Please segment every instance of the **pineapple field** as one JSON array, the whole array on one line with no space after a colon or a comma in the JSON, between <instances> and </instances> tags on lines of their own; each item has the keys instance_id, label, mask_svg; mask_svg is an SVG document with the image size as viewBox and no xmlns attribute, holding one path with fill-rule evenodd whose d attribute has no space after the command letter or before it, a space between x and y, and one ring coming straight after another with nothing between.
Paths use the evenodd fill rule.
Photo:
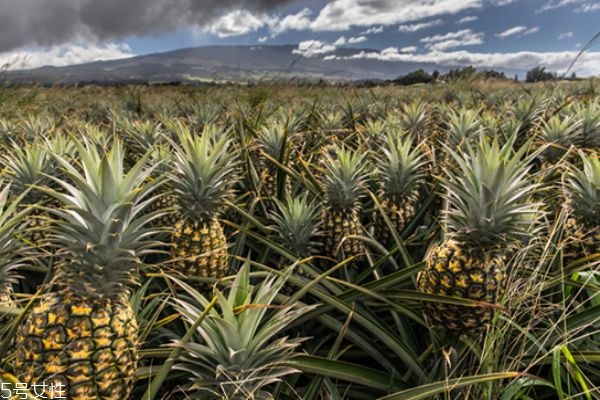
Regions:
<instances>
[{"instance_id":1,"label":"pineapple field","mask_svg":"<svg viewBox=\"0 0 600 400\"><path fill-rule=\"evenodd\" d=\"M363 87L266 84L247 86L0 87L0 381L2 398L21 399L384 399L487 400L600 399L600 99L596 80L529 84L504 81L459 81L434 85Z\"/></svg>"}]
</instances>

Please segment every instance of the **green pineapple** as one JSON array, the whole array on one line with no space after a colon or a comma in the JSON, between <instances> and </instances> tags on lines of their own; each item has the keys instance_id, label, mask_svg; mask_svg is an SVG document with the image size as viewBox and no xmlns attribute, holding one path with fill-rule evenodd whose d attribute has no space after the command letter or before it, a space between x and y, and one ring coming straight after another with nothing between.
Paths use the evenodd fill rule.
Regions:
<instances>
[{"instance_id":1,"label":"green pineapple","mask_svg":"<svg viewBox=\"0 0 600 400\"><path fill-rule=\"evenodd\" d=\"M285 376L300 372L284 364L294 355L294 351L300 343L302 339L282 337L282 331L297 318L310 311L314 307L297 305L279 306L273 304L276 296L283 286L287 278L285 274L278 278L268 277L255 287L250 286L249 268L245 265L240 269L227 294L217 291L217 305L211 308L206 318L197 326L190 341L174 344L181 347L182 352L173 368L183 373L188 382L180 387L187 398L214 400L222 400L273 399L271 385L277 383ZM178 300L176 307L188 325L193 325L210 301L192 289L182 284L192 301Z\"/></svg>"},{"instance_id":2,"label":"green pineapple","mask_svg":"<svg viewBox=\"0 0 600 400\"><path fill-rule=\"evenodd\" d=\"M0 308L15 308L16 305L12 298L13 284L17 283L18 279L17 270L21 264L19 253L20 242L16 237L16 232L20 227L25 219L29 218L29 208L23 208L19 206L21 202L24 194L16 198L10 198L10 184L0 183L1 190L0 191ZM0 322L6 322L4 313L0 311ZM22 210L17 211L19 207Z\"/></svg>"},{"instance_id":3,"label":"green pineapple","mask_svg":"<svg viewBox=\"0 0 600 400\"><path fill-rule=\"evenodd\" d=\"M228 262L227 240L219 217L226 203L233 195L233 186L236 181L236 157L231 145L232 141L229 136L212 125L206 125L200 137L193 134L180 123L176 132L180 143L174 147L173 169L170 175L170 182L181 219L175 224L171 242L171 255L174 260L174 268L183 274L195 277L223 277L229 272Z\"/></svg>"},{"instance_id":4,"label":"green pineapple","mask_svg":"<svg viewBox=\"0 0 600 400\"><path fill-rule=\"evenodd\" d=\"M287 176L272 160L274 160L284 166L288 165L291 158L294 152L294 146L292 134L284 123L274 120L268 120L258 133L257 140L259 154L260 180L263 184L265 195L270 199L280 196L280 188L286 193L291 192L291 183Z\"/></svg>"},{"instance_id":5,"label":"green pineapple","mask_svg":"<svg viewBox=\"0 0 600 400\"><path fill-rule=\"evenodd\" d=\"M571 164L569 169L564 187L568 216L564 229L565 246L564 250L565 260L568 262L600 252L600 160L597 153L585 154L581 151L579 154L582 161L582 168Z\"/></svg>"},{"instance_id":6,"label":"green pineapple","mask_svg":"<svg viewBox=\"0 0 600 400\"><path fill-rule=\"evenodd\" d=\"M562 117L558 115L554 115L541 125L537 138L540 147L544 145L544 149L540 155L541 170L552 169L563 157L567 156L571 148L579 146L582 138L581 121L571 116Z\"/></svg>"},{"instance_id":7,"label":"green pineapple","mask_svg":"<svg viewBox=\"0 0 600 400\"><path fill-rule=\"evenodd\" d=\"M394 229L398 232L402 232L408 223L414 216L416 212L416 207L425 178L427 160L417 147L412 148L412 140L411 136L399 137L388 134L386 146L380 150L383 154L376 160L379 174L379 197L381 204L381 209L388 217ZM374 224L376 238L383 243L389 243L391 238L390 228L382 213L378 210L375 215Z\"/></svg>"},{"instance_id":8,"label":"green pineapple","mask_svg":"<svg viewBox=\"0 0 600 400\"><path fill-rule=\"evenodd\" d=\"M324 153L323 160L324 172L322 178L322 183L325 193L325 204L321 215L323 234L323 250L326 255L334 258L343 259L352 256L361 257L365 252L364 242L359 239L351 237L363 235L364 231L359 212L366 185L366 154L340 147L334 146L331 152Z\"/></svg>"},{"instance_id":9,"label":"green pineapple","mask_svg":"<svg viewBox=\"0 0 600 400\"><path fill-rule=\"evenodd\" d=\"M52 229L51 241L56 249L53 268L55 273L48 292L44 294L23 321L15 338L12 357L16 375L20 382L46 384L46 398L91 399L126 399L132 388L138 359L138 325L128 299L132 287L137 281L137 270L140 265L139 257L151 250L156 244L152 239L154 231L145 227L153 216L143 213L156 184L145 183L150 170L145 168L145 159L141 160L126 173L123 168L124 152L119 142L115 142L111 150L101 155L93 145L77 143L78 155L77 166L73 166L71 159L57 157L67 179L54 178L64 193L48 188L44 191L62 203L63 207L50 210L61 220Z\"/></svg>"},{"instance_id":10,"label":"green pineapple","mask_svg":"<svg viewBox=\"0 0 600 400\"><path fill-rule=\"evenodd\" d=\"M273 229L276 236L275 241L280 244L289 252L298 259L308 258L317 254L319 245L318 239L321 234L320 229L320 208L316 202L309 200L307 193L302 195L292 196L288 195L283 201L275 199L276 208L270 214L270 219L274 223ZM301 263L294 271L301 275L307 276L304 270L304 266ZM296 260L284 260L282 257L277 266L280 270L285 263L290 264Z\"/></svg>"},{"instance_id":11,"label":"green pineapple","mask_svg":"<svg viewBox=\"0 0 600 400\"><path fill-rule=\"evenodd\" d=\"M11 181L11 198L15 198L26 192L23 202L23 206L36 205L26 222L28 229L21 231L19 235L23 241L34 248L42 248L48 245L49 226L50 216L46 209L40 206L52 207L57 202L36 187L52 184L50 176L54 175L56 165L46 144L36 142L22 146L14 143L4 151L0 158L0 162L5 166L4 171L5 176Z\"/></svg>"},{"instance_id":12,"label":"green pineapple","mask_svg":"<svg viewBox=\"0 0 600 400\"><path fill-rule=\"evenodd\" d=\"M489 144L483 137L477 145L468 146L465 153L450 152L457 165L457 171L449 173L443 183L446 190L445 197L447 208L444 213L446 232L445 240L431 249L426 258L426 266L417 279L419 290L425 293L455 297L489 303L491 306L461 306L438 303L427 303L425 307L426 313L433 325L444 327L448 330L463 333L484 329L493 317L493 307L503 295L507 282L506 266L519 240L523 240L537 215L537 204L527 201L536 185L529 181L528 168L529 157L524 157L525 147L515 153L512 149L512 141L500 146L496 139Z\"/></svg>"}]
</instances>

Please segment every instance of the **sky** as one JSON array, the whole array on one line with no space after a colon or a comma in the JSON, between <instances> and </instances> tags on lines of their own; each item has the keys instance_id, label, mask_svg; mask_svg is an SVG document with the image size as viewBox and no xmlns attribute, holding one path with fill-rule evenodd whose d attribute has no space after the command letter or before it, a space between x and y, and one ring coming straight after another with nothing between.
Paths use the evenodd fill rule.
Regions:
<instances>
[{"instance_id":1,"label":"sky","mask_svg":"<svg viewBox=\"0 0 600 400\"><path fill-rule=\"evenodd\" d=\"M335 49L345 47L356 49L353 58L370 58L394 61L429 62L451 67L504 68L527 70L537 66L561 73L565 71L581 50L586 50L571 69L580 76L600 75L600 43L588 43L600 30L600 1L582 0L310 0L57 0L0 0L0 66L11 69L36 67L44 65L67 65L99 60L116 59L189 47L212 45L248 45L255 46L289 44L294 46L292 52L304 57L317 57L329 60L336 58Z\"/></svg>"}]
</instances>

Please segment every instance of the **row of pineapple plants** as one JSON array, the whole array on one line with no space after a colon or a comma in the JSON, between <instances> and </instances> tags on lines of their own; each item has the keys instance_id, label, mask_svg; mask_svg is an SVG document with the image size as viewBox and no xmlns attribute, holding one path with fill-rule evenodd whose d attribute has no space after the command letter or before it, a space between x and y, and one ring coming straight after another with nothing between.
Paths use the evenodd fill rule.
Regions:
<instances>
[{"instance_id":1,"label":"row of pineapple plants","mask_svg":"<svg viewBox=\"0 0 600 400\"><path fill-rule=\"evenodd\" d=\"M511 108L499 103L487 110L411 102L398 107L365 104L305 109L297 114L269 110L273 104L197 110L166 118L162 113L145 119L112 111L98 121L65 120L31 137L16 134L4 151L5 176L18 195L28 188L20 204L35 204L6 229L18 239L20 260L9 259L6 270L34 274L43 285L8 337L16 350L5 354L7 370L28 384L41 380L63 383L71 398L119 398L158 395L157 382L167 382L161 396L193 395L220 398L342 396L360 398L397 392L397 398L411 398L426 382L436 382L434 392L483 398L485 379L512 380L501 389L535 393L544 382L562 394L565 386L593 393L593 372L574 374L565 365L555 380L519 381L522 368L478 370L477 348L471 338L484 337L483 345L507 324L497 318L521 312L525 306L511 304L511 290L537 273L550 283L537 292L559 305L569 299L573 311L594 322L593 263L598 176L591 142L572 139L597 135L592 120L570 116L569 111L594 108L594 104L540 104L500 122L499 111ZM147 299L163 298L143 343L130 300L139 280L145 284ZM246 325L278 315L273 308L284 311L262 342L255 342ZM259 302L266 313L242 323L253 307L250 284L271 294ZM542 190L553 184L567 205L551 214ZM569 292L558 302L551 283L569 267ZM534 373L548 373L542 354L528 362ZM575 360L596 359L594 341ZM23 291L36 292L8 274L7 282ZM546 155L556 148L562 152L550 167ZM460 375L475 375L475 383L461 383ZM281 276L275 284L264 273ZM525 103L521 100L514 105L515 115ZM534 335L548 334L549 330L536 329ZM481 378L477 372L497 372ZM424 331L432 340L423 342Z\"/></svg>"}]
</instances>

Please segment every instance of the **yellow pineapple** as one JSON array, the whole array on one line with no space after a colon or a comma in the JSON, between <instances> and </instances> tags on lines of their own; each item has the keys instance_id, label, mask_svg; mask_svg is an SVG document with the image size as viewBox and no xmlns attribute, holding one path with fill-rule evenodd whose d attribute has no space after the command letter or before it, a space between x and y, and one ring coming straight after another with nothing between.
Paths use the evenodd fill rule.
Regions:
<instances>
[{"instance_id":1,"label":"yellow pineapple","mask_svg":"<svg viewBox=\"0 0 600 400\"><path fill-rule=\"evenodd\" d=\"M222 277L228 273L228 262L227 239L219 218L227 200L231 199L233 192L232 188L236 180L236 157L232 150L231 141L227 134L219 130L215 125L207 124L200 135L194 135L180 123L176 132L179 144L173 146L175 151L170 179L176 206L181 219L176 223L172 234L171 249L175 269L184 274L194 277Z\"/></svg>"},{"instance_id":2,"label":"yellow pineapple","mask_svg":"<svg viewBox=\"0 0 600 400\"><path fill-rule=\"evenodd\" d=\"M485 303L477 306L466 306L429 302L425 306L426 313L432 324L459 333L475 332L484 329L494 316L494 306L502 298L506 285L506 266L519 240L524 238L537 215L537 204L529 202L528 199L536 185L530 182L528 171L530 158L524 155L525 147L514 153L512 149L512 141L500 146L495 139L491 144L481 137L478 145L467 146L464 153L449 151L457 166L456 172L450 171L442 182L446 190L444 197L448 206L443 215L446 228L445 240L432 248L426 258L426 266L417 279L419 290L426 293L472 300Z\"/></svg>"},{"instance_id":3,"label":"yellow pineapple","mask_svg":"<svg viewBox=\"0 0 600 400\"><path fill-rule=\"evenodd\" d=\"M56 250L53 258L55 275L47 290L22 322L14 341L12 358L16 376L29 386L33 384L44 385L46 398L91 399L126 399L131 391L135 377L139 349L138 326L128 298L132 285L136 283L140 256L154 248L153 231L145 227L154 215L143 213L156 184L145 183L150 170L145 168L145 159L141 159L126 174L123 167L123 149L117 141L109 151L101 156L95 146L77 143L79 159L74 167L71 159L56 157L65 174L65 179L55 178L64 193L48 188L43 191L62 203L63 207L50 210L61 221L52 228L51 242Z\"/></svg>"}]
</instances>

